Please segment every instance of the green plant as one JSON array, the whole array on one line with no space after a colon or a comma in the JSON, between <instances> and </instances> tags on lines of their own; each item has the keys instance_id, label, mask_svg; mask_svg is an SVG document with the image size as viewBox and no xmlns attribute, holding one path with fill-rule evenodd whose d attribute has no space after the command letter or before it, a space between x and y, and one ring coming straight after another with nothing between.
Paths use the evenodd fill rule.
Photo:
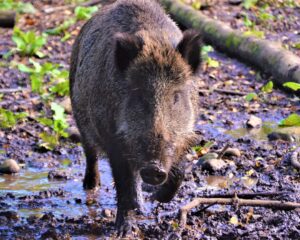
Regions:
<instances>
[{"instance_id":1,"label":"green plant","mask_svg":"<svg viewBox=\"0 0 300 240\"><path fill-rule=\"evenodd\" d=\"M246 9L248 10L248 9L252 8L257 5L258 0L243 0L243 2L242 6Z\"/></svg>"},{"instance_id":2,"label":"green plant","mask_svg":"<svg viewBox=\"0 0 300 240\"><path fill-rule=\"evenodd\" d=\"M31 3L24 3L19 1L11 0L1 0L0 3L0 10L14 10L19 13L35 13L36 10Z\"/></svg>"},{"instance_id":3,"label":"green plant","mask_svg":"<svg viewBox=\"0 0 300 240\"><path fill-rule=\"evenodd\" d=\"M300 90L300 84L299 83L291 82L287 82L283 84L283 86L288 88L294 91L296 91Z\"/></svg>"},{"instance_id":4,"label":"green plant","mask_svg":"<svg viewBox=\"0 0 300 240\"><path fill-rule=\"evenodd\" d=\"M216 60L215 60L210 57L209 56L209 52L212 52L213 51L213 47L209 45L206 45L202 47L201 52L201 56L203 61L206 62L207 66L210 67L216 68L219 67L220 63Z\"/></svg>"},{"instance_id":5,"label":"green plant","mask_svg":"<svg viewBox=\"0 0 300 240\"><path fill-rule=\"evenodd\" d=\"M272 81L269 81L268 83L264 85L261 89L262 92L267 93L271 93L273 90L273 85L274 85Z\"/></svg>"},{"instance_id":6,"label":"green plant","mask_svg":"<svg viewBox=\"0 0 300 240\"><path fill-rule=\"evenodd\" d=\"M293 113L288 116L288 117L284 119L279 122L279 126L285 127L292 126L300 126L300 115L296 114L297 113Z\"/></svg>"},{"instance_id":7,"label":"green plant","mask_svg":"<svg viewBox=\"0 0 300 240\"><path fill-rule=\"evenodd\" d=\"M245 96L245 100L249 102L255 100L257 100L259 98L257 94L255 93L250 93Z\"/></svg>"},{"instance_id":8,"label":"green plant","mask_svg":"<svg viewBox=\"0 0 300 240\"><path fill-rule=\"evenodd\" d=\"M92 17L93 14L98 11L98 7L97 6L87 7L77 6L79 7L76 7L74 11L76 19L79 20L86 20Z\"/></svg>"},{"instance_id":9,"label":"green plant","mask_svg":"<svg viewBox=\"0 0 300 240\"><path fill-rule=\"evenodd\" d=\"M19 28L14 28L12 39L15 43L16 45L16 49L14 49L18 52L23 56L33 56L44 57L44 54L39 50L46 44L47 40L46 36L42 35L36 35L36 33L32 31L24 32L19 29Z\"/></svg>"},{"instance_id":10,"label":"green plant","mask_svg":"<svg viewBox=\"0 0 300 240\"><path fill-rule=\"evenodd\" d=\"M27 117L27 113L23 112L19 113L14 113L10 111L3 108L0 108L0 128L5 128L3 129L11 128L17 124L17 122Z\"/></svg>"},{"instance_id":11,"label":"green plant","mask_svg":"<svg viewBox=\"0 0 300 240\"><path fill-rule=\"evenodd\" d=\"M69 95L69 82L68 80L69 72L65 70L60 70L60 64L54 64L47 62L41 65L31 59L29 60L33 67L29 67L23 64L18 64L18 69L22 72L28 73L31 81L31 85L32 91L41 94L47 92L48 88L52 94L56 94L62 96ZM45 75L49 77L50 81L48 85L44 84Z\"/></svg>"},{"instance_id":12,"label":"green plant","mask_svg":"<svg viewBox=\"0 0 300 240\"><path fill-rule=\"evenodd\" d=\"M59 139L62 137L68 137L68 132L67 134L66 130L69 126L66 120L64 112L64 108L58 104L52 101L51 105L51 109L53 113L53 114L52 118L40 118L36 119L42 124L51 128L54 132L55 133L51 133L43 132L39 135L42 141L43 142L39 145L44 147L49 150L53 150L59 143Z\"/></svg>"}]
</instances>

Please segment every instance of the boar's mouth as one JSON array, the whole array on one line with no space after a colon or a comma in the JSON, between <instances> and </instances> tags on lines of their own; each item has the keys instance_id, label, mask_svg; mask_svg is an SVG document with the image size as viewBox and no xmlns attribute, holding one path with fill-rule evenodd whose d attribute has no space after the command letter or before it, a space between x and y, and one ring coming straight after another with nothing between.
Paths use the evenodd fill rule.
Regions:
<instances>
[{"instance_id":1,"label":"boar's mouth","mask_svg":"<svg viewBox=\"0 0 300 240\"><path fill-rule=\"evenodd\" d=\"M154 163L152 163L147 166L143 167L140 171L140 174L143 181L148 184L155 185L159 185L164 183L167 179L168 175L166 170L160 164Z\"/></svg>"}]
</instances>

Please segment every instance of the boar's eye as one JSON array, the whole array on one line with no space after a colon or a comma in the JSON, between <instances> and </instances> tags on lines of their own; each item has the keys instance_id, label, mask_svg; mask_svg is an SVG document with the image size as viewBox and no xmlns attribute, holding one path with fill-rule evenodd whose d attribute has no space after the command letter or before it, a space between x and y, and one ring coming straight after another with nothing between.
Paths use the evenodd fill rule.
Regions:
<instances>
[{"instance_id":1,"label":"boar's eye","mask_svg":"<svg viewBox=\"0 0 300 240\"><path fill-rule=\"evenodd\" d=\"M173 103L174 105L179 102L180 98L180 93L179 92L175 92L173 98Z\"/></svg>"}]
</instances>

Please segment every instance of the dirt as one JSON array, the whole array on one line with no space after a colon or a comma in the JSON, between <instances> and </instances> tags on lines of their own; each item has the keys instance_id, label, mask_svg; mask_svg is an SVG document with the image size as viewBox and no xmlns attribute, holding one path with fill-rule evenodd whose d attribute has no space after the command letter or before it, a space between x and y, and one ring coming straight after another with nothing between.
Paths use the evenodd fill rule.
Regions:
<instances>
[{"instance_id":1,"label":"dirt","mask_svg":"<svg viewBox=\"0 0 300 240\"><path fill-rule=\"evenodd\" d=\"M195 198L215 194L271 192L288 192L274 197L256 197L256 199L266 199L296 202L300 202L299 185L299 172L291 166L289 158L292 150L299 145L300 127L278 128L278 122L293 112L300 113L299 99L275 88L272 93L262 94L260 89L271 78L235 60L213 51L208 55L220 63L218 68L209 67L205 62L198 74L201 113L196 128L201 140L199 144L203 147L208 141L213 143L207 152L219 152L227 145L239 149L242 156L228 158L233 164L213 173L204 171L196 164L202 152L196 157L192 149L186 161L186 174L184 183L173 200L167 205L149 201L150 191L145 185L144 212L136 219L136 226L126 238L131 239L300 239L300 210L289 211L247 206L242 207L216 205L195 207L188 215L186 228L179 227L178 209ZM12 62L28 63L29 58L15 54L8 59L1 59L0 70L0 89L22 87L28 90L4 94L0 103L1 107L15 112L26 111L30 114L27 120L19 123L11 129L0 130L0 163L7 159L15 159L22 168L19 173L12 175L4 174L0 176L0 239L109 239L116 238L114 223L116 212L115 192L109 164L105 156L101 156L99 169L102 183L100 190L92 192L82 190L82 182L85 165L82 147L68 139L62 139L60 144L52 152L39 147L39 133L45 128L34 119L38 112L50 113L49 107L37 94L30 91L30 81L27 74L20 72ZM39 32L55 26L72 15L72 11L56 12L49 14L42 13L42 9L62 5L62 1L31 1L39 11L33 15L21 15L17 26L23 30L32 29ZM71 47L76 36L84 21L79 21L69 29L72 38L62 43L59 36L49 36L47 45L43 49L46 54L46 59L34 59L39 62L51 61L68 67ZM266 37L270 39L293 35L287 42L299 41L299 21L290 21L290 18L299 17L299 8L280 8L271 6L271 11L286 14L282 21L274 23L267 31ZM203 11L239 28L235 15L242 11L241 6L230 6L223 0L219 4ZM11 39L12 30L0 29L0 52L8 52L14 45ZM244 125L251 115L261 118L264 124L261 128L249 130ZM269 140L267 135L275 131L281 131L293 137L293 141ZM256 92L260 95L258 100L249 102L245 100L245 96L233 92L246 93ZM215 91L211 89L231 90L230 94ZM74 121L69 113L68 118L70 125L74 127ZM299 50L293 48L292 51L299 55ZM231 14L224 14L226 9Z\"/></svg>"}]
</instances>

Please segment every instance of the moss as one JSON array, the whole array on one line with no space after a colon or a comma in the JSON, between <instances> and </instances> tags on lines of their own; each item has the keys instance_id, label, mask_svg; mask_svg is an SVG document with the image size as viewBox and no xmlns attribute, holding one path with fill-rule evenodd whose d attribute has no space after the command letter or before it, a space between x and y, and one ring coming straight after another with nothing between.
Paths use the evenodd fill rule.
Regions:
<instances>
[{"instance_id":1,"label":"moss","mask_svg":"<svg viewBox=\"0 0 300 240\"><path fill-rule=\"evenodd\" d=\"M227 37L226 42L225 44L227 48L238 48L242 42L243 40L242 38L236 35L236 33L232 33Z\"/></svg>"}]
</instances>

